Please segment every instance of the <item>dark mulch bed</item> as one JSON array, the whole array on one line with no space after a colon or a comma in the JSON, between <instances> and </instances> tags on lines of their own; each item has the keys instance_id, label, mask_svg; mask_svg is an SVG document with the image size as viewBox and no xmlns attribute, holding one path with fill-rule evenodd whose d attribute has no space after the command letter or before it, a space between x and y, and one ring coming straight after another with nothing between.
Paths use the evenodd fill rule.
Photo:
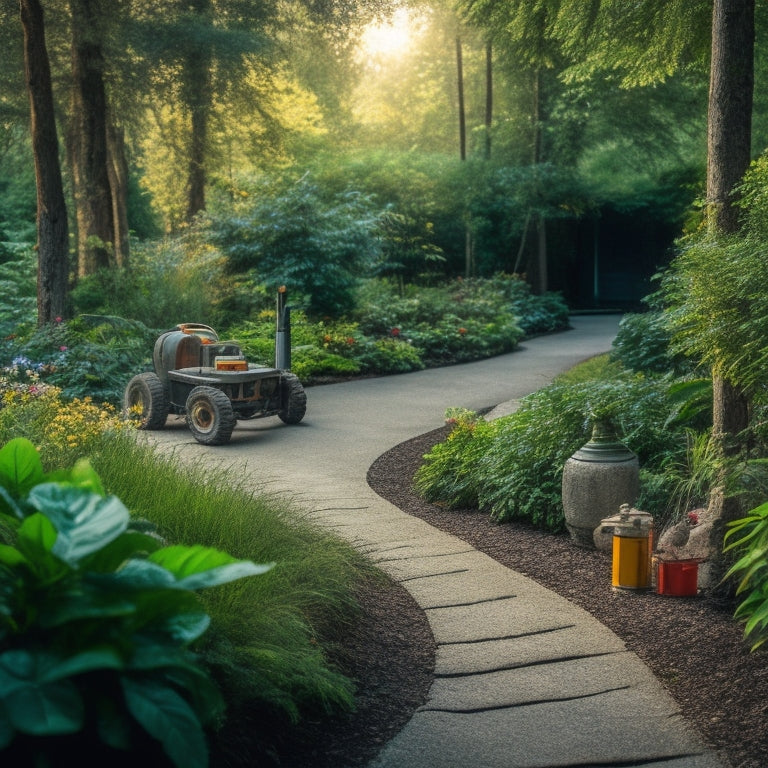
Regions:
<instances>
[{"instance_id":1,"label":"dark mulch bed","mask_svg":"<svg viewBox=\"0 0 768 768\"><path fill-rule=\"evenodd\" d=\"M399 508L457 536L511 568L526 575L583 607L615 632L650 667L703 738L735 768L765 768L768 764L768 654L750 654L742 638L742 628L732 620L733 605L715 599L666 597L650 593L611 589L610 558L603 554L574 547L566 536L549 534L520 524L497 525L478 510L449 511L423 501L411 491L411 479L424 454L447 433L441 429L399 445L379 458L370 469L368 480L372 488ZM360 596L364 616L346 640L337 662L359 681L358 709L355 714L309 722L292 732L289 745L283 745L280 765L295 768L353 768L367 764L425 699L433 671L434 643L426 619L405 591L395 584L369 586Z\"/></svg>"}]
</instances>

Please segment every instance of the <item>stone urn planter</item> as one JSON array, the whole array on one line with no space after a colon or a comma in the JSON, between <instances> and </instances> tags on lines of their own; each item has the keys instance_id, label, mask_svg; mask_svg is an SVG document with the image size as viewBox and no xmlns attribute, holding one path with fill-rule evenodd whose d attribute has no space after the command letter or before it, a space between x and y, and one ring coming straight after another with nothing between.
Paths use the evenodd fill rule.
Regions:
<instances>
[{"instance_id":1,"label":"stone urn planter","mask_svg":"<svg viewBox=\"0 0 768 768\"><path fill-rule=\"evenodd\" d=\"M594 548L593 532L603 519L615 514L623 504L634 505L639 492L639 464L637 456L618 440L615 429L608 419L595 419L591 439L568 459L564 466L562 480L562 497L566 526L575 545Z\"/></svg>"}]
</instances>

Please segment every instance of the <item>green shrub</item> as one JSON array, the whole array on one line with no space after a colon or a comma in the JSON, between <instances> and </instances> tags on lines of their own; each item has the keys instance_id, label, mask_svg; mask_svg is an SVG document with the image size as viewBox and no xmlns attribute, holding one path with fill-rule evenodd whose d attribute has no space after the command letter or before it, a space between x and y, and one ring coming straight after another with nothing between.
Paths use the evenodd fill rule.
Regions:
<instances>
[{"instance_id":1,"label":"green shrub","mask_svg":"<svg viewBox=\"0 0 768 768\"><path fill-rule=\"evenodd\" d=\"M4 359L9 359L16 353L18 346L16 339L17 335L31 332L35 325L37 307L36 296L36 271L37 265L36 254L31 248L19 246L8 247L9 255L0 261L0 364Z\"/></svg>"},{"instance_id":2,"label":"green shrub","mask_svg":"<svg viewBox=\"0 0 768 768\"><path fill-rule=\"evenodd\" d=\"M423 369L425 367L418 350L413 345L393 337L378 339L374 341L367 340L358 344L354 352L355 358L359 363L363 372L381 374L394 374Z\"/></svg>"},{"instance_id":3,"label":"green shrub","mask_svg":"<svg viewBox=\"0 0 768 768\"><path fill-rule=\"evenodd\" d=\"M662 311L652 311L641 314L627 314L622 318L613 346L611 357L626 368L637 372L662 374L672 372L679 376L691 371L694 365L680 353L675 354L670 351L672 332L669 326L668 318Z\"/></svg>"},{"instance_id":4,"label":"green shrub","mask_svg":"<svg viewBox=\"0 0 768 768\"><path fill-rule=\"evenodd\" d=\"M669 380L623 373L608 379L570 383L558 381L525 398L515 413L495 420L486 428L479 429L471 423L461 423L456 435L431 450L416 477L418 491L432 500L441 500L452 505L475 502L499 522L521 518L549 530L558 531L564 528L561 492L563 466L572 453L588 440L592 414L610 415L616 424L623 442L636 453L647 472L663 472L665 464L685 456L686 442L683 427L676 433L670 430L667 423L672 407L667 398ZM654 514L664 515L672 500L657 494L655 498L664 508L647 510ZM668 482L664 487L672 491L674 486Z\"/></svg>"},{"instance_id":5,"label":"green shrub","mask_svg":"<svg viewBox=\"0 0 768 768\"><path fill-rule=\"evenodd\" d=\"M441 287L421 287L409 286L402 295L393 285L384 281L370 281L359 291L358 308L354 316L362 333L374 337L391 337L410 342L418 351L420 357L426 366L435 366L478 359L510 351L515 348L523 334L502 290L491 281L477 280L458 280Z\"/></svg>"},{"instance_id":6,"label":"green shrub","mask_svg":"<svg viewBox=\"0 0 768 768\"><path fill-rule=\"evenodd\" d=\"M116 496L105 496L100 480L87 462L77 463L71 471L46 476L33 443L17 438L0 449L0 515L6 518L13 533L0 548L0 749L13 764L63 766L82 758L118 765L135 765L137 761L178 766L206 766L208 753L203 727L212 725L222 712L223 702L215 684L188 648L208 629L209 621L195 594L197 590L268 571L271 566L236 560L223 552L200 546L164 546L161 539L132 524L128 510Z\"/></svg>"},{"instance_id":7,"label":"green shrub","mask_svg":"<svg viewBox=\"0 0 768 768\"><path fill-rule=\"evenodd\" d=\"M302 381L309 382L314 378L322 376L353 376L360 373L361 367L357 361L327 351L321 348L311 346L295 348L292 353L292 362L291 369Z\"/></svg>"},{"instance_id":8,"label":"green shrub","mask_svg":"<svg viewBox=\"0 0 768 768\"><path fill-rule=\"evenodd\" d=\"M60 388L64 398L90 398L116 405L120 404L125 386L133 374L144 369L150 364L155 334L141 322L125 320L118 317L82 316L70 322L63 321L39 328L17 347L22 358L39 373L44 382Z\"/></svg>"},{"instance_id":9,"label":"green shrub","mask_svg":"<svg viewBox=\"0 0 768 768\"><path fill-rule=\"evenodd\" d=\"M233 208L230 200L221 211L213 213L208 231L209 241L225 254L230 274L246 274L256 272L271 292L285 284L291 297L314 317L339 317L353 309L353 289L359 273L370 266L377 249L375 234L376 218L370 199L349 189L334 195L327 195L305 175L298 180L276 180L252 179L243 183L249 187Z\"/></svg>"},{"instance_id":10,"label":"green shrub","mask_svg":"<svg viewBox=\"0 0 768 768\"><path fill-rule=\"evenodd\" d=\"M216 321L222 290L230 290L223 278L220 257L201 244L196 230L192 230L183 237L132 244L130 269L108 269L79 279L71 295L75 314L116 316L139 321L151 328L164 330L182 322L197 322L212 324Z\"/></svg>"},{"instance_id":11,"label":"green shrub","mask_svg":"<svg viewBox=\"0 0 768 768\"><path fill-rule=\"evenodd\" d=\"M428 501L437 502L453 508L477 506L479 490L477 468L488 450L495 431L495 425L484 420L476 413L463 409L450 409L446 414L446 421L452 428L446 439L434 446L424 458L414 477L414 489Z\"/></svg>"},{"instance_id":12,"label":"green shrub","mask_svg":"<svg viewBox=\"0 0 768 768\"><path fill-rule=\"evenodd\" d=\"M504 293L507 297L512 311L517 318L521 329L527 337L567 329L570 325L568 306L560 294L550 292L539 295L532 294L529 284L517 276L513 275L497 275L492 282L502 284Z\"/></svg>"},{"instance_id":13,"label":"green shrub","mask_svg":"<svg viewBox=\"0 0 768 768\"><path fill-rule=\"evenodd\" d=\"M768 639L768 502L749 512L744 518L729 523L724 539L726 552L732 551L740 556L726 574L726 578L739 578L736 594L742 597L734 616L745 623L744 637L752 643L752 651L762 646Z\"/></svg>"}]
</instances>

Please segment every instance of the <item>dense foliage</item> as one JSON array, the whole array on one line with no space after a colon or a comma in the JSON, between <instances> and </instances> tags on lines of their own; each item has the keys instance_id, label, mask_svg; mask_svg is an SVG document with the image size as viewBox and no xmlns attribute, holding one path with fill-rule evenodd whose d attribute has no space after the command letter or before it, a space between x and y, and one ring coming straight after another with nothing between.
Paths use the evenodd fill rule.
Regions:
<instances>
[{"instance_id":1,"label":"dense foliage","mask_svg":"<svg viewBox=\"0 0 768 768\"><path fill-rule=\"evenodd\" d=\"M208 751L202 726L211 727L224 709L220 693L188 647L206 631L210 621L195 594L196 590L267 572L271 566L236 560L223 552L200 546L170 546L131 518L128 510L115 495L105 495L100 479L87 462L79 462L69 471L46 475L33 443L17 437L0 448L0 703L0 747L5 759L18 764L70 765L80 754L120 765L134 765L136 760L179 766L206 766Z\"/></svg>"},{"instance_id":2,"label":"dense foliage","mask_svg":"<svg viewBox=\"0 0 768 768\"><path fill-rule=\"evenodd\" d=\"M377 245L374 235L376 221L370 202L361 194L348 190L327 200L319 188L305 176L293 183L278 183L276 189L262 183L241 190L241 198L220 215L212 218L210 234L212 242L226 254L230 272L255 274L271 294L284 284L293 297L312 315L338 317L347 313L353 305L352 293L358 276L370 269Z\"/></svg>"},{"instance_id":3,"label":"dense foliage","mask_svg":"<svg viewBox=\"0 0 768 768\"><path fill-rule=\"evenodd\" d=\"M485 423L473 414L460 415L446 441L432 449L415 478L416 488L427 498L456 506L479 506L500 522L521 518L549 530L558 531L564 528L561 492L563 466L570 455L588 440L594 414L608 415L613 419L625 444L637 453L649 481L655 473L662 473L669 462L685 456L686 444L684 425L671 426L670 421L676 409L669 396L670 380L622 372L610 367L610 376L574 383L560 380L525 398L516 413ZM638 504L652 513L660 524L680 512L668 505L677 484L670 480L666 485L666 498L640 498Z\"/></svg>"},{"instance_id":4,"label":"dense foliage","mask_svg":"<svg viewBox=\"0 0 768 768\"><path fill-rule=\"evenodd\" d=\"M217 329L221 337L238 340L250 362L274 365L275 305L264 286L245 281L228 284L217 271L217 263L204 248L195 259L180 259L180 252L172 246L168 250L154 249L155 257L126 273L104 273L84 280L75 295L82 309L102 312L114 306L125 315L81 313L75 319L37 328L31 320L26 288L33 276L22 269L14 279L14 289L0 299L15 322L6 324L7 335L0 343L0 383L36 382L58 387L64 398L89 398L119 406L125 385L132 375L150 367L154 340L163 331L179 322L224 322ZM514 349L521 337L568 327L568 309L558 294L534 295L523 279L498 274L495 278L459 280L437 286L419 287L385 279L359 280L347 316L339 319L313 318L297 306L292 309L292 370L306 383L329 377L400 373L491 356ZM29 254L13 262L17 266L29 265ZM211 278L212 290L205 289L204 274ZM150 289L157 282L162 288L153 295Z\"/></svg>"},{"instance_id":5,"label":"dense foliage","mask_svg":"<svg viewBox=\"0 0 768 768\"><path fill-rule=\"evenodd\" d=\"M768 334L768 299L761 288L768 279L768 255L766 251L766 221L768 217L768 202L765 191L768 180L768 155L763 155L754 163L741 188L744 226L738 235L728 236L700 232L682 241L679 254L663 277L662 290L674 350L693 357L714 368L716 373L741 389L754 393L768 385L768 362L765 339Z\"/></svg>"},{"instance_id":6,"label":"dense foliage","mask_svg":"<svg viewBox=\"0 0 768 768\"><path fill-rule=\"evenodd\" d=\"M747 516L730 524L725 536L726 551L732 551L741 556L732 566L727 575L738 579L737 594L742 599L734 616L745 623L744 632L745 638L752 643L752 650L759 648L768 640L768 504L764 503L750 512Z\"/></svg>"},{"instance_id":7,"label":"dense foliage","mask_svg":"<svg viewBox=\"0 0 768 768\"><path fill-rule=\"evenodd\" d=\"M36 446L35 462L41 461L51 478L67 478L67 469L88 454L106 492L118 497L131 511L132 519L148 521L168 543L210 547L254 562L275 562L264 578L243 580L200 594L200 608L211 617L211 628L193 644L201 665L216 682L227 705L209 731L211 747L220 757L239 747L228 743L240 717L254 723L247 736L251 756L266 755L275 747L275 736L297 721L321 713L346 711L352 706L354 683L331 666L326 655L356 615L355 588L363 580L374 577L371 569L351 547L311 523L285 501L274 496L255 493L223 469L184 464L141 444L114 410L85 401L63 402L57 389L29 382L1 390L0 399L0 445L17 440L20 434ZM7 542L14 535L14 526L0 524L0 538Z\"/></svg>"}]
</instances>

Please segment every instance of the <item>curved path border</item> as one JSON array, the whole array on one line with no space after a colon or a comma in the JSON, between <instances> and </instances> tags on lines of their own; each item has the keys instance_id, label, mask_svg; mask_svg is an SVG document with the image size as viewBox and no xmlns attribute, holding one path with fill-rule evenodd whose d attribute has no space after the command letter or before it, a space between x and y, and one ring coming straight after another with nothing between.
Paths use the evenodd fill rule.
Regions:
<instances>
[{"instance_id":1,"label":"curved path border","mask_svg":"<svg viewBox=\"0 0 768 768\"><path fill-rule=\"evenodd\" d=\"M194 441L181 420L170 418L166 430L153 434L153 441L185 456L226 463L261 489L291 495L312 517L365 551L389 576L402 584L427 614L437 645L435 679L426 702L372 763L371 768L547 768L558 766L664 766L668 768L723 768L723 764L688 727L673 700L637 656L627 651L621 640L584 610L456 539L403 512L374 493L366 483L367 470L376 458L396 444L441 426L446 408L456 405L478 410L501 403L504 413L514 409L518 399L550 382L554 376L583 360L609 349L620 319L609 315L572 317L573 330L528 341L512 353L480 362L396 376L362 380L309 389L307 417L299 426L288 428L273 419L237 425L230 445L207 449Z\"/></svg>"}]
</instances>

